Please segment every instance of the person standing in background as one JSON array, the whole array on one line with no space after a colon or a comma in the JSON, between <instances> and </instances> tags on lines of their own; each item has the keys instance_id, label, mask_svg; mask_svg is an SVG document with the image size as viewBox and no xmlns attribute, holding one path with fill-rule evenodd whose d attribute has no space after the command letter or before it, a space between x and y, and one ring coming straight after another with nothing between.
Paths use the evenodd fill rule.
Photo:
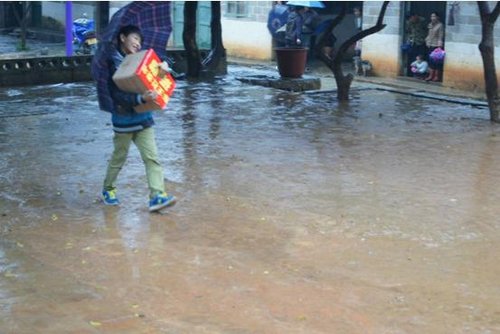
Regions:
<instances>
[{"instance_id":1,"label":"person standing in background","mask_svg":"<svg viewBox=\"0 0 500 334\"><path fill-rule=\"evenodd\" d=\"M359 7L354 7L353 10L354 17L355 31L356 34L362 31L362 15L361 11ZM355 56L361 57L361 54L362 40L358 40L355 44L354 46L354 50Z\"/></svg>"},{"instance_id":2,"label":"person standing in background","mask_svg":"<svg viewBox=\"0 0 500 334\"><path fill-rule=\"evenodd\" d=\"M427 36L425 40L427 48L427 55L428 55L437 48L443 48L444 27L440 20L439 15L435 12L433 12L430 17L431 21L428 26L428 32ZM424 79L427 81L442 81L442 75L443 63L434 61L429 57L429 65L430 69L429 74L427 78Z\"/></svg>"},{"instance_id":3,"label":"person standing in background","mask_svg":"<svg viewBox=\"0 0 500 334\"><path fill-rule=\"evenodd\" d=\"M318 13L312 8L305 7L302 15L303 19L302 36L302 45L305 47L311 47L311 37L315 30L315 29L319 23L320 17Z\"/></svg>"},{"instance_id":4,"label":"person standing in background","mask_svg":"<svg viewBox=\"0 0 500 334\"><path fill-rule=\"evenodd\" d=\"M303 15L305 11L305 8L301 6L295 6L290 14L289 14L286 26L285 38L286 42L285 41L286 47L293 47L302 46L302 33L304 18L303 20Z\"/></svg>"},{"instance_id":5,"label":"person standing in background","mask_svg":"<svg viewBox=\"0 0 500 334\"><path fill-rule=\"evenodd\" d=\"M361 11L359 7L354 7L353 9L355 28L356 26L356 32L358 32L362 30L362 18Z\"/></svg>"}]
</instances>

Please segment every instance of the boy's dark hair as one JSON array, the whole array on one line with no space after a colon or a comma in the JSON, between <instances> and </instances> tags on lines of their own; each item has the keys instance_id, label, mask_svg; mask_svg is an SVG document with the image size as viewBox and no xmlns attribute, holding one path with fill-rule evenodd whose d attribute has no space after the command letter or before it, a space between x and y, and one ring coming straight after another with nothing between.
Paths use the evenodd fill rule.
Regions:
<instances>
[{"instance_id":1,"label":"boy's dark hair","mask_svg":"<svg viewBox=\"0 0 500 334\"><path fill-rule=\"evenodd\" d=\"M123 26L119 31L117 37L117 42L119 47L121 44L120 36L123 34L123 35L127 36L133 33L135 33L139 35L142 43L143 39L143 36L141 32L140 28L134 25L126 25L128 26Z\"/></svg>"}]
</instances>

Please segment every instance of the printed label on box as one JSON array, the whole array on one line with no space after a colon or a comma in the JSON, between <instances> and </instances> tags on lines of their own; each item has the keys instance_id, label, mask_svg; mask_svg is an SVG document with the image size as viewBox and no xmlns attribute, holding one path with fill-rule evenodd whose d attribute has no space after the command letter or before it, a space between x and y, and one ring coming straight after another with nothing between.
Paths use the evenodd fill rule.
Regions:
<instances>
[{"instance_id":1,"label":"printed label on box","mask_svg":"<svg viewBox=\"0 0 500 334\"><path fill-rule=\"evenodd\" d=\"M137 112L142 112L154 110L161 110L165 109L172 94L175 87L175 81L169 72L162 79L158 76L161 62L159 58L152 48L133 54L127 55L113 76L113 80L120 89L128 92L142 94L149 90L154 90L159 94L154 102L145 103L134 108Z\"/></svg>"}]
</instances>

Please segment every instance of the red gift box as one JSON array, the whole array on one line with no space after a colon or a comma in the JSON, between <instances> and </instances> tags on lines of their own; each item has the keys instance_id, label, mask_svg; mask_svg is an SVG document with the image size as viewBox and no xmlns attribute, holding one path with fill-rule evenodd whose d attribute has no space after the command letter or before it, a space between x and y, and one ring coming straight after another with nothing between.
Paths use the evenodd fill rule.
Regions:
<instances>
[{"instance_id":1,"label":"red gift box","mask_svg":"<svg viewBox=\"0 0 500 334\"><path fill-rule=\"evenodd\" d=\"M155 110L161 110L165 109L172 94L175 87L175 82L172 76L168 73L162 78L158 77L161 61L153 49L150 49L127 55L113 76L112 79L121 90L128 92L142 94L149 90L154 90L158 93L157 100L139 105L134 108L137 112L143 112Z\"/></svg>"}]
</instances>

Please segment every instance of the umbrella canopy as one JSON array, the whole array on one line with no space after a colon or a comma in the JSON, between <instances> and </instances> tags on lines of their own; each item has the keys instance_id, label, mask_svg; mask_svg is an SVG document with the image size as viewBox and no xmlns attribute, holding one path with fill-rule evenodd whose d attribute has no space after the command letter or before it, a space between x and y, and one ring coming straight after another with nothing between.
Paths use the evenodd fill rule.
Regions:
<instances>
[{"instance_id":1,"label":"umbrella canopy","mask_svg":"<svg viewBox=\"0 0 500 334\"><path fill-rule=\"evenodd\" d=\"M320 1L289 1L288 0L287 5L296 6L306 7L313 8L325 8L325 5Z\"/></svg>"},{"instance_id":2,"label":"umbrella canopy","mask_svg":"<svg viewBox=\"0 0 500 334\"><path fill-rule=\"evenodd\" d=\"M287 6L285 5L278 4L273 7L269 13L267 26L269 31L273 36L279 28L286 24L288 17L289 11Z\"/></svg>"},{"instance_id":3,"label":"umbrella canopy","mask_svg":"<svg viewBox=\"0 0 500 334\"><path fill-rule=\"evenodd\" d=\"M97 87L98 99L100 108L106 111L113 112L114 107L108 87L108 81L110 78L108 59L111 53L115 52L117 47L117 36L120 29L125 26L130 25L134 25L140 28L143 36L142 48L145 49L153 48L162 60L166 58L166 46L172 30L171 15L171 1L135 1L122 8L113 15L109 24L104 30L99 39L98 49L93 58L91 71L93 77L97 82Z\"/></svg>"}]
</instances>

